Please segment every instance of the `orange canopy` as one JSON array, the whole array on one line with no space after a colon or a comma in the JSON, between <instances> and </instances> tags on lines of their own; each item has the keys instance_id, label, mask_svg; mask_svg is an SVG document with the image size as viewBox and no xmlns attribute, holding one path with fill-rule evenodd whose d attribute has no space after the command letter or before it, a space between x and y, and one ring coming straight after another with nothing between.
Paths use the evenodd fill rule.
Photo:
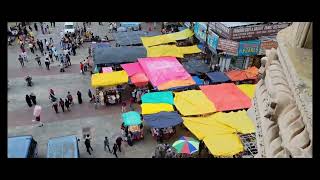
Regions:
<instances>
[{"instance_id":1,"label":"orange canopy","mask_svg":"<svg viewBox=\"0 0 320 180\"><path fill-rule=\"evenodd\" d=\"M235 84L231 83L222 83L224 84L212 85L200 86L200 88L207 97L213 102L215 106L217 111L226 111L243 109L252 107L251 106L251 102L250 98L241 91Z\"/></svg>"},{"instance_id":2,"label":"orange canopy","mask_svg":"<svg viewBox=\"0 0 320 180\"><path fill-rule=\"evenodd\" d=\"M173 80L160 84L157 88L160 90L164 90L176 87L180 87L187 86L195 85L195 83L191 76L190 78L188 78L184 80Z\"/></svg>"},{"instance_id":3,"label":"orange canopy","mask_svg":"<svg viewBox=\"0 0 320 180\"><path fill-rule=\"evenodd\" d=\"M141 87L146 86L148 84L149 80L144 73L138 73L130 77L132 83L136 85L134 86Z\"/></svg>"},{"instance_id":4,"label":"orange canopy","mask_svg":"<svg viewBox=\"0 0 320 180\"><path fill-rule=\"evenodd\" d=\"M230 81L241 81L245 80L256 79L258 75L258 67L257 69L254 65L253 67L251 67L245 70L234 70L227 72L226 71L226 75L232 80Z\"/></svg>"}]
</instances>

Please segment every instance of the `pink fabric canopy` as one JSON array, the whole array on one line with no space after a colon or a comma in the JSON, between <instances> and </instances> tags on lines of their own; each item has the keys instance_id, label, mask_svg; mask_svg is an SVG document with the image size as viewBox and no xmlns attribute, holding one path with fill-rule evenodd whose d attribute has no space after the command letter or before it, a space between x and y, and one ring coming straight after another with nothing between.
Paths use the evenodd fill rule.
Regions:
<instances>
[{"instance_id":1,"label":"pink fabric canopy","mask_svg":"<svg viewBox=\"0 0 320 180\"><path fill-rule=\"evenodd\" d=\"M175 57L157 57L155 58L138 58L138 62L139 62L142 68L149 79L153 86L158 86L161 84L174 80L185 80L191 77Z\"/></svg>"},{"instance_id":2,"label":"pink fabric canopy","mask_svg":"<svg viewBox=\"0 0 320 180\"><path fill-rule=\"evenodd\" d=\"M131 76L138 73L144 73L144 72L139 63L137 62L135 63L121 64L121 67L125 70L129 77L130 76Z\"/></svg>"}]
</instances>

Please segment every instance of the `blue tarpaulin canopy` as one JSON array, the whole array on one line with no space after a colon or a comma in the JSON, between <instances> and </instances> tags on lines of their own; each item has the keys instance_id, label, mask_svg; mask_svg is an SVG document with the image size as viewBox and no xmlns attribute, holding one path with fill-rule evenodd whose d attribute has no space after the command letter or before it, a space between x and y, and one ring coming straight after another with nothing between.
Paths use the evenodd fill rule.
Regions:
<instances>
[{"instance_id":1,"label":"blue tarpaulin canopy","mask_svg":"<svg viewBox=\"0 0 320 180\"><path fill-rule=\"evenodd\" d=\"M138 125L142 123L141 118L139 113L135 111L129 111L131 112L127 112L122 114L122 118L124 123L124 126L127 126Z\"/></svg>"},{"instance_id":2,"label":"blue tarpaulin canopy","mask_svg":"<svg viewBox=\"0 0 320 180\"><path fill-rule=\"evenodd\" d=\"M197 76L192 76L193 80L195 81L197 85L203 85L204 83L204 81Z\"/></svg>"},{"instance_id":3,"label":"blue tarpaulin canopy","mask_svg":"<svg viewBox=\"0 0 320 180\"><path fill-rule=\"evenodd\" d=\"M165 128L175 126L183 122L182 118L180 116L177 112L162 112L154 114L146 115L143 116L144 120L150 127L155 128Z\"/></svg>"},{"instance_id":4,"label":"blue tarpaulin canopy","mask_svg":"<svg viewBox=\"0 0 320 180\"><path fill-rule=\"evenodd\" d=\"M49 139L48 143L47 158L77 158L79 157L78 146L77 137L73 135L69 136L68 136L53 138Z\"/></svg>"},{"instance_id":5,"label":"blue tarpaulin canopy","mask_svg":"<svg viewBox=\"0 0 320 180\"><path fill-rule=\"evenodd\" d=\"M197 59L190 59L184 62L182 62L183 67L187 70L187 72L193 75L200 75L204 73L206 73L210 71L210 65L206 64L203 60Z\"/></svg>"},{"instance_id":6,"label":"blue tarpaulin canopy","mask_svg":"<svg viewBox=\"0 0 320 180\"><path fill-rule=\"evenodd\" d=\"M206 73L206 74L210 80L212 84L213 83L222 83L230 81L229 77L224 74L226 73L220 72L208 72L210 73Z\"/></svg>"},{"instance_id":7,"label":"blue tarpaulin canopy","mask_svg":"<svg viewBox=\"0 0 320 180\"><path fill-rule=\"evenodd\" d=\"M8 158L27 158L32 138L32 136L19 136L17 137L12 137L8 138Z\"/></svg>"}]
</instances>

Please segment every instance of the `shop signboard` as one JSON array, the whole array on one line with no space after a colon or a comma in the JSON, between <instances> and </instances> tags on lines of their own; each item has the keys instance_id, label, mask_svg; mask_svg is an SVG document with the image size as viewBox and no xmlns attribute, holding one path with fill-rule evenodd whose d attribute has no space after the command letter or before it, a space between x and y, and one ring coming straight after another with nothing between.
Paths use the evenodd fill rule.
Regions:
<instances>
[{"instance_id":1,"label":"shop signboard","mask_svg":"<svg viewBox=\"0 0 320 180\"><path fill-rule=\"evenodd\" d=\"M231 38L233 40L239 40L250 39L263 36L275 35L276 34L281 30L287 27L292 24L289 22L280 22L276 24L268 24L256 25L252 25L237 27L232 29Z\"/></svg>"},{"instance_id":2,"label":"shop signboard","mask_svg":"<svg viewBox=\"0 0 320 180\"><path fill-rule=\"evenodd\" d=\"M218 44L219 36L210 30L209 29L207 43L209 47L210 47L215 50L217 49Z\"/></svg>"},{"instance_id":3,"label":"shop signboard","mask_svg":"<svg viewBox=\"0 0 320 180\"><path fill-rule=\"evenodd\" d=\"M230 28L229 28L220 22L210 22L209 25L209 29L210 29L216 33L221 37L225 38L226 39L230 39Z\"/></svg>"},{"instance_id":4,"label":"shop signboard","mask_svg":"<svg viewBox=\"0 0 320 180\"><path fill-rule=\"evenodd\" d=\"M252 40L250 41L240 41L238 51L238 56L253 56L258 54L259 52L261 41L259 40Z\"/></svg>"},{"instance_id":5,"label":"shop signboard","mask_svg":"<svg viewBox=\"0 0 320 180\"><path fill-rule=\"evenodd\" d=\"M194 31L195 35L200 39L198 40L206 41L206 30L207 28L205 23L197 22L196 22L194 26Z\"/></svg>"},{"instance_id":6,"label":"shop signboard","mask_svg":"<svg viewBox=\"0 0 320 180\"><path fill-rule=\"evenodd\" d=\"M221 50L227 54L235 56L239 55L238 54L239 42L234 41L226 39L220 38L219 37L217 49Z\"/></svg>"},{"instance_id":7,"label":"shop signboard","mask_svg":"<svg viewBox=\"0 0 320 180\"><path fill-rule=\"evenodd\" d=\"M272 49L273 48L277 49L278 45L277 41L273 40L268 40L264 41L261 41L260 49L259 51L259 55L264 55L266 54L266 50Z\"/></svg>"}]
</instances>

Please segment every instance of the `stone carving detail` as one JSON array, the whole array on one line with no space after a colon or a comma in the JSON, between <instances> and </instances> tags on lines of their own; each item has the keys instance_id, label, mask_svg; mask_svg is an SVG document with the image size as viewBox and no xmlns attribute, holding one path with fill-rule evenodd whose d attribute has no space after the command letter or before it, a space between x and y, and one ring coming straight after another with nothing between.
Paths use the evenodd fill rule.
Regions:
<instances>
[{"instance_id":1,"label":"stone carving detail","mask_svg":"<svg viewBox=\"0 0 320 180\"><path fill-rule=\"evenodd\" d=\"M279 61L276 50L273 49L267 52L267 56L262 59L262 65L259 71L261 79L257 84L254 101L257 109L256 114L260 114L256 121L261 121L261 130L264 147L265 157L311 157L312 146L311 140L309 137L309 133L294 99L293 93L291 91L282 67Z\"/></svg>"}]
</instances>

